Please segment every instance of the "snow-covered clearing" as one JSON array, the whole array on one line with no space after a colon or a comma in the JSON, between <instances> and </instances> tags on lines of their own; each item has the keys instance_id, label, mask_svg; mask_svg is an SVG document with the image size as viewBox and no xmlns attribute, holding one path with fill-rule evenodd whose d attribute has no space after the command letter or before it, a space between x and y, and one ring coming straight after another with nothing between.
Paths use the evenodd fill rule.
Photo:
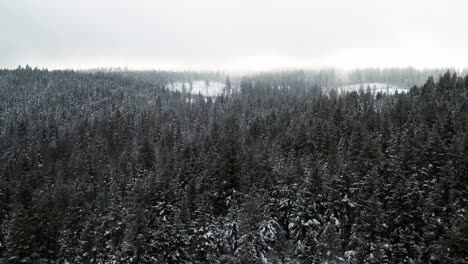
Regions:
<instances>
[{"instance_id":1,"label":"snow-covered clearing","mask_svg":"<svg viewBox=\"0 0 468 264\"><path fill-rule=\"evenodd\" d=\"M199 94L205 96L214 97L223 94L226 86L225 83L214 81L209 81L209 82L202 80L192 81L192 85L188 82L177 82L171 83L166 86L169 90L173 91L188 92L195 95ZM232 85L232 89L235 89L234 85Z\"/></svg>"},{"instance_id":2,"label":"snow-covered clearing","mask_svg":"<svg viewBox=\"0 0 468 264\"><path fill-rule=\"evenodd\" d=\"M373 83L366 83L347 85L337 87L336 90L339 94L348 92L352 92L354 91L358 92L361 90L367 91L369 89L371 92L375 94L379 92L390 94L394 94L396 92L400 93L409 91L409 90L392 84L375 82ZM332 89L328 89L329 92Z\"/></svg>"}]
</instances>

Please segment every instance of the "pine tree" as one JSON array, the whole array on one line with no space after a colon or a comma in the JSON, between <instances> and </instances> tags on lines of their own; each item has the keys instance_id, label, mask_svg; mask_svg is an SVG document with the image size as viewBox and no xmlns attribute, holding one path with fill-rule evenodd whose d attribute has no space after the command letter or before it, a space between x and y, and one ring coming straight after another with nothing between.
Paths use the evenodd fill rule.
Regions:
<instances>
[{"instance_id":1,"label":"pine tree","mask_svg":"<svg viewBox=\"0 0 468 264\"><path fill-rule=\"evenodd\" d=\"M224 94L226 95L230 95L232 92L232 88L231 81L229 77L229 74L226 78L224 90Z\"/></svg>"}]
</instances>

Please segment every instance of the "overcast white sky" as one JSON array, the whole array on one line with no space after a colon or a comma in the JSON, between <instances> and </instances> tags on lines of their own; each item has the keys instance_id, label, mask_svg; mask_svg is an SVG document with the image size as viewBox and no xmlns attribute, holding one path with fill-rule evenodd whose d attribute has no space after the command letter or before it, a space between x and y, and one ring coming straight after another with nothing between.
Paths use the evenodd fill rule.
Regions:
<instances>
[{"instance_id":1,"label":"overcast white sky","mask_svg":"<svg viewBox=\"0 0 468 264\"><path fill-rule=\"evenodd\" d=\"M0 0L0 68L11 68L27 64L40 67L58 68L125 67L140 69L213 69L236 70L263 70L275 68L289 68L333 66L345 68L377 66L381 67L398 66L431 67L468 67L468 0L320 0L233 0L229 1L217 0L126 0Z\"/></svg>"}]
</instances>

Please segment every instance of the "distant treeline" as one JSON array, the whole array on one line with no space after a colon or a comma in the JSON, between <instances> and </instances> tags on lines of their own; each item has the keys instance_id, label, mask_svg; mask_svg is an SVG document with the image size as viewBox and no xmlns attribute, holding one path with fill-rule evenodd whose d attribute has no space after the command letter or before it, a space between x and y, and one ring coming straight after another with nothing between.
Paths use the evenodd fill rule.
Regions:
<instances>
[{"instance_id":1,"label":"distant treeline","mask_svg":"<svg viewBox=\"0 0 468 264\"><path fill-rule=\"evenodd\" d=\"M437 76L442 75L449 70L462 76L468 74L468 69L440 68L417 69L410 67L405 68L368 68L349 70L342 70L333 68L312 70L290 70L254 73L245 75L239 74L231 74L231 78L237 83L245 76L261 81L267 81L277 85L286 85L292 82L296 84L301 81L307 86L316 85L330 89L345 85L367 83L375 83L375 82L392 84L404 88L408 89L415 85L420 86L424 84L429 76ZM106 70L103 72L118 72L126 76L148 81L159 84L178 82L188 82L196 80L210 80L223 82L228 73L222 71L206 72L182 71L175 72L169 71L129 71L125 70Z\"/></svg>"}]
</instances>

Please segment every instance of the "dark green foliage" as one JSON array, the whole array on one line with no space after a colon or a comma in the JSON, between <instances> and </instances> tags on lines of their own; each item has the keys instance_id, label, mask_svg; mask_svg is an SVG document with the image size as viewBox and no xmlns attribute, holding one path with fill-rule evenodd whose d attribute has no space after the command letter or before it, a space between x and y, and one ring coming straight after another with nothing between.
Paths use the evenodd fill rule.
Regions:
<instances>
[{"instance_id":1,"label":"dark green foliage","mask_svg":"<svg viewBox=\"0 0 468 264\"><path fill-rule=\"evenodd\" d=\"M225 93L215 99L164 90L164 85L173 81L223 80L219 75L160 72L89 73L28 69L0 70L0 263L332 263L467 263L468 148L468 76L463 78L448 72L435 79L431 77L425 82L412 69L356 72L351 75L352 80L389 80L399 74L419 85L402 94L372 94L371 89L339 95L336 91L329 95L322 93L320 85L336 83L332 72L294 72L256 75L239 79L226 77Z\"/></svg>"}]
</instances>

